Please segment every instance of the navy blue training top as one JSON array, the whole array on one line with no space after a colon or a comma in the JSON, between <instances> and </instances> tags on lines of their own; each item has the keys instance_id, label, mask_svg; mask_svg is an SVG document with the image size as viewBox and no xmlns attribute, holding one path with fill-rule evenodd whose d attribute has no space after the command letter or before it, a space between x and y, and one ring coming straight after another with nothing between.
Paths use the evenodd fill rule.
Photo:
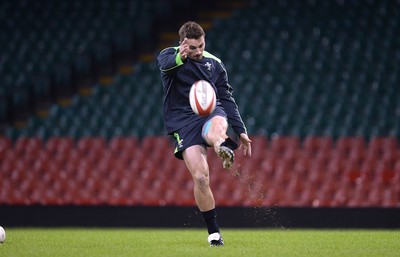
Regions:
<instances>
[{"instance_id":1,"label":"navy blue training top","mask_svg":"<svg viewBox=\"0 0 400 257\"><path fill-rule=\"evenodd\" d=\"M222 106L227 115L228 122L238 137L242 133L247 133L246 129L241 117L236 103L232 95L233 88L228 84L228 77L224 66L221 60L206 51L203 52L203 58L197 61L187 58L183 63L179 53L179 47L170 47L161 51L157 59L158 66L161 72L164 94L163 111L164 123L167 133L170 134L176 131L182 127L195 121L202 118L192 111L189 101L189 92L193 83L199 80L206 80L216 89L217 105Z\"/></svg>"}]
</instances>

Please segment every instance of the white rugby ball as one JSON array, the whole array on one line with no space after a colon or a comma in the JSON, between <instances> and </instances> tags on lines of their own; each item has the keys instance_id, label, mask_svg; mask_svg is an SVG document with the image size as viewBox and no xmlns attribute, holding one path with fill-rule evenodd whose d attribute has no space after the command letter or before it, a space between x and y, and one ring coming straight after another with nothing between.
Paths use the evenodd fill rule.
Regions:
<instances>
[{"instance_id":1,"label":"white rugby ball","mask_svg":"<svg viewBox=\"0 0 400 257\"><path fill-rule=\"evenodd\" d=\"M6 234L4 228L0 226L0 243L3 243L6 239Z\"/></svg>"},{"instance_id":2,"label":"white rugby ball","mask_svg":"<svg viewBox=\"0 0 400 257\"><path fill-rule=\"evenodd\" d=\"M204 80L201 80L194 82L190 90L189 97L190 104L193 111L197 114L201 116L206 116L212 113L216 106L216 94L214 89L212 85L208 82Z\"/></svg>"}]
</instances>

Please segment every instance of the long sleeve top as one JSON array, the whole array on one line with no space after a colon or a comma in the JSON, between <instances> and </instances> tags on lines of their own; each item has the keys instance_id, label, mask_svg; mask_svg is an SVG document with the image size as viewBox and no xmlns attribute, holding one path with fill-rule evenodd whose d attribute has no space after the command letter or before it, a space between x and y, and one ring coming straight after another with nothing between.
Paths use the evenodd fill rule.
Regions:
<instances>
[{"instance_id":1,"label":"long sleeve top","mask_svg":"<svg viewBox=\"0 0 400 257\"><path fill-rule=\"evenodd\" d=\"M189 58L182 62L179 52L179 47L170 47L161 51L157 58L157 63L160 70L163 87L164 96L163 103L163 113L164 123L167 133L170 134L190 123L202 118L194 113L190 107L189 98L189 92L193 83L199 80L206 80L213 86L216 92L217 100L217 106L222 106L227 116L228 122L237 136L241 133L247 133L246 128L243 122L233 95L233 90L228 81L228 76L225 68L220 59L206 51L203 52L203 57L198 62Z\"/></svg>"}]
</instances>

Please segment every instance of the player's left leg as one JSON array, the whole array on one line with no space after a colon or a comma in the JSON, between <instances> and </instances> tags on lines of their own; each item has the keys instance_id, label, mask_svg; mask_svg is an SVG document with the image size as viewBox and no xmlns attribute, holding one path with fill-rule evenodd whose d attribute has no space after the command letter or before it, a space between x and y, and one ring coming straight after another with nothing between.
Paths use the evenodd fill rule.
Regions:
<instances>
[{"instance_id":1,"label":"player's left leg","mask_svg":"<svg viewBox=\"0 0 400 257\"><path fill-rule=\"evenodd\" d=\"M210 187L209 174L209 167L207 161L207 152L205 147L200 145L193 145L184 150L182 154L186 165L192 176L194 183L194 194L197 206L201 212L204 220L207 226L208 231L209 235L208 240L211 246L219 246L223 245L223 242L217 222L216 216L215 203L214 197Z\"/></svg>"},{"instance_id":2,"label":"player's left leg","mask_svg":"<svg viewBox=\"0 0 400 257\"><path fill-rule=\"evenodd\" d=\"M211 190L210 186L209 175L209 169L207 161L207 152L205 147L200 145L193 145L184 150L182 154L185 163L193 179L194 185L194 194L196 202L199 208L202 212L208 211L215 208L215 204L214 197Z\"/></svg>"}]
</instances>

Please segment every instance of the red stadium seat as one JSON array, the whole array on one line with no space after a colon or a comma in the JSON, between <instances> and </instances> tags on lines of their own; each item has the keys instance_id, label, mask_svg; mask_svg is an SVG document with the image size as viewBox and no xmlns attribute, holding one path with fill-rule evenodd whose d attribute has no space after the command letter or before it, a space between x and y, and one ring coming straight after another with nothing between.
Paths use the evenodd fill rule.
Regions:
<instances>
[{"instance_id":1,"label":"red stadium seat","mask_svg":"<svg viewBox=\"0 0 400 257\"><path fill-rule=\"evenodd\" d=\"M280 185L284 185L288 183L290 178L291 170L292 170L289 165L285 163L278 164L275 170L273 179L274 183L276 183Z\"/></svg>"},{"instance_id":2,"label":"red stadium seat","mask_svg":"<svg viewBox=\"0 0 400 257\"><path fill-rule=\"evenodd\" d=\"M109 148L114 155L119 155L125 152L131 154L138 148L138 142L137 138L133 137L113 137L115 138L111 138L109 144Z\"/></svg>"},{"instance_id":3,"label":"red stadium seat","mask_svg":"<svg viewBox=\"0 0 400 257\"><path fill-rule=\"evenodd\" d=\"M308 171L307 182L311 184L312 185L321 185L324 181L325 175L326 177L327 164L324 163L324 162L314 161L310 166Z\"/></svg>"},{"instance_id":4,"label":"red stadium seat","mask_svg":"<svg viewBox=\"0 0 400 257\"><path fill-rule=\"evenodd\" d=\"M11 149L4 152L4 153L0 158L0 174L8 174L10 173L15 169L18 162L18 157L15 152ZM0 176L0 177L4 178L4 175Z\"/></svg>"},{"instance_id":5,"label":"red stadium seat","mask_svg":"<svg viewBox=\"0 0 400 257\"><path fill-rule=\"evenodd\" d=\"M348 202L351 198L352 194L351 189L347 184L341 184L341 185L335 193L334 196L332 203L332 206L337 207L343 207L347 206Z\"/></svg>"},{"instance_id":6,"label":"red stadium seat","mask_svg":"<svg viewBox=\"0 0 400 257\"><path fill-rule=\"evenodd\" d=\"M391 167L384 165L380 166L378 166L376 172L376 182L382 184L386 186L390 186L393 182L395 179L395 174L396 176L395 170Z\"/></svg>"},{"instance_id":7,"label":"red stadium seat","mask_svg":"<svg viewBox=\"0 0 400 257\"><path fill-rule=\"evenodd\" d=\"M171 149L168 147L173 146L171 145L169 137L159 136L146 136L148 137L144 137L141 142L141 148L145 151L153 151L159 149L163 149L164 151L167 147L169 151Z\"/></svg>"},{"instance_id":8,"label":"red stadium seat","mask_svg":"<svg viewBox=\"0 0 400 257\"><path fill-rule=\"evenodd\" d=\"M77 143L77 149L81 155L86 155L90 152L96 152L98 151L106 148L106 142L104 138L98 137L83 137L79 139Z\"/></svg>"},{"instance_id":9,"label":"red stadium seat","mask_svg":"<svg viewBox=\"0 0 400 257\"><path fill-rule=\"evenodd\" d=\"M75 143L73 139L69 137L52 137L47 140L45 147L45 150L50 154L54 156L57 159L63 159L67 158L75 147Z\"/></svg>"},{"instance_id":10,"label":"red stadium seat","mask_svg":"<svg viewBox=\"0 0 400 257\"><path fill-rule=\"evenodd\" d=\"M383 195L384 189L381 185L373 184L371 185L373 185L368 193L368 207L379 207L382 205L383 199Z\"/></svg>"},{"instance_id":11,"label":"red stadium seat","mask_svg":"<svg viewBox=\"0 0 400 257\"><path fill-rule=\"evenodd\" d=\"M19 154L19 155L24 153L26 148L27 143L29 139L28 137L21 137L17 138L14 145L14 149L17 154Z\"/></svg>"},{"instance_id":12,"label":"red stadium seat","mask_svg":"<svg viewBox=\"0 0 400 257\"><path fill-rule=\"evenodd\" d=\"M398 149L397 139L394 137L374 137L372 138L371 138L368 144L368 153L367 151L368 156L372 156L375 158L383 158L383 156L392 154L397 153Z\"/></svg>"},{"instance_id":13,"label":"red stadium seat","mask_svg":"<svg viewBox=\"0 0 400 257\"><path fill-rule=\"evenodd\" d=\"M6 137L0 137L0 160L2 159L6 151L11 150L12 150L13 146L11 139L10 139Z\"/></svg>"},{"instance_id":14,"label":"red stadium seat","mask_svg":"<svg viewBox=\"0 0 400 257\"><path fill-rule=\"evenodd\" d=\"M310 156L317 156L321 154L322 153L326 154L330 152L333 147L333 139L330 137L319 137L309 136L304 139L303 144L303 150L307 152Z\"/></svg>"},{"instance_id":15,"label":"red stadium seat","mask_svg":"<svg viewBox=\"0 0 400 257\"><path fill-rule=\"evenodd\" d=\"M336 142L335 147L336 151L337 151L343 155L348 156L350 155L352 151L363 151L366 147L366 143L363 137L340 137Z\"/></svg>"},{"instance_id":16,"label":"red stadium seat","mask_svg":"<svg viewBox=\"0 0 400 257\"><path fill-rule=\"evenodd\" d=\"M382 197L383 197L382 201L381 206L387 208L396 208L400 207L400 192L394 188L393 187L389 187L384 189Z\"/></svg>"},{"instance_id":17,"label":"red stadium seat","mask_svg":"<svg viewBox=\"0 0 400 257\"><path fill-rule=\"evenodd\" d=\"M298 207L311 207L313 203L317 196L317 192L316 188L312 186L306 185L303 189L298 198L295 206Z\"/></svg>"},{"instance_id":18,"label":"red stadium seat","mask_svg":"<svg viewBox=\"0 0 400 257\"><path fill-rule=\"evenodd\" d=\"M272 137L271 142L270 150L270 154L273 156L281 157L286 155L288 151L292 152L292 153L297 151L300 147L300 140L298 137L292 136L294 137L288 136L274 136L276 137Z\"/></svg>"},{"instance_id":19,"label":"red stadium seat","mask_svg":"<svg viewBox=\"0 0 400 257\"><path fill-rule=\"evenodd\" d=\"M268 189L267 190L263 199L262 200L262 204L263 206L272 207L281 206L281 204L284 205L285 193L284 188L280 187L276 186L278 187L272 187Z\"/></svg>"},{"instance_id":20,"label":"red stadium seat","mask_svg":"<svg viewBox=\"0 0 400 257\"><path fill-rule=\"evenodd\" d=\"M316 207L320 208L321 207L331 207L332 205L333 198L333 194L325 192L323 192L320 190L319 190L313 200L311 204L311 206L316 208Z\"/></svg>"},{"instance_id":21,"label":"red stadium seat","mask_svg":"<svg viewBox=\"0 0 400 257\"><path fill-rule=\"evenodd\" d=\"M261 153L265 152L265 151L268 147L268 142L265 136L261 136L253 135L255 136L251 136L252 144L252 149L254 153Z\"/></svg>"},{"instance_id":22,"label":"red stadium seat","mask_svg":"<svg viewBox=\"0 0 400 257\"><path fill-rule=\"evenodd\" d=\"M349 200L348 199L347 207L356 208L365 207L369 207L368 196L369 191L370 189L365 188L367 187L357 187L356 185L356 187Z\"/></svg>"}]
</instances>

